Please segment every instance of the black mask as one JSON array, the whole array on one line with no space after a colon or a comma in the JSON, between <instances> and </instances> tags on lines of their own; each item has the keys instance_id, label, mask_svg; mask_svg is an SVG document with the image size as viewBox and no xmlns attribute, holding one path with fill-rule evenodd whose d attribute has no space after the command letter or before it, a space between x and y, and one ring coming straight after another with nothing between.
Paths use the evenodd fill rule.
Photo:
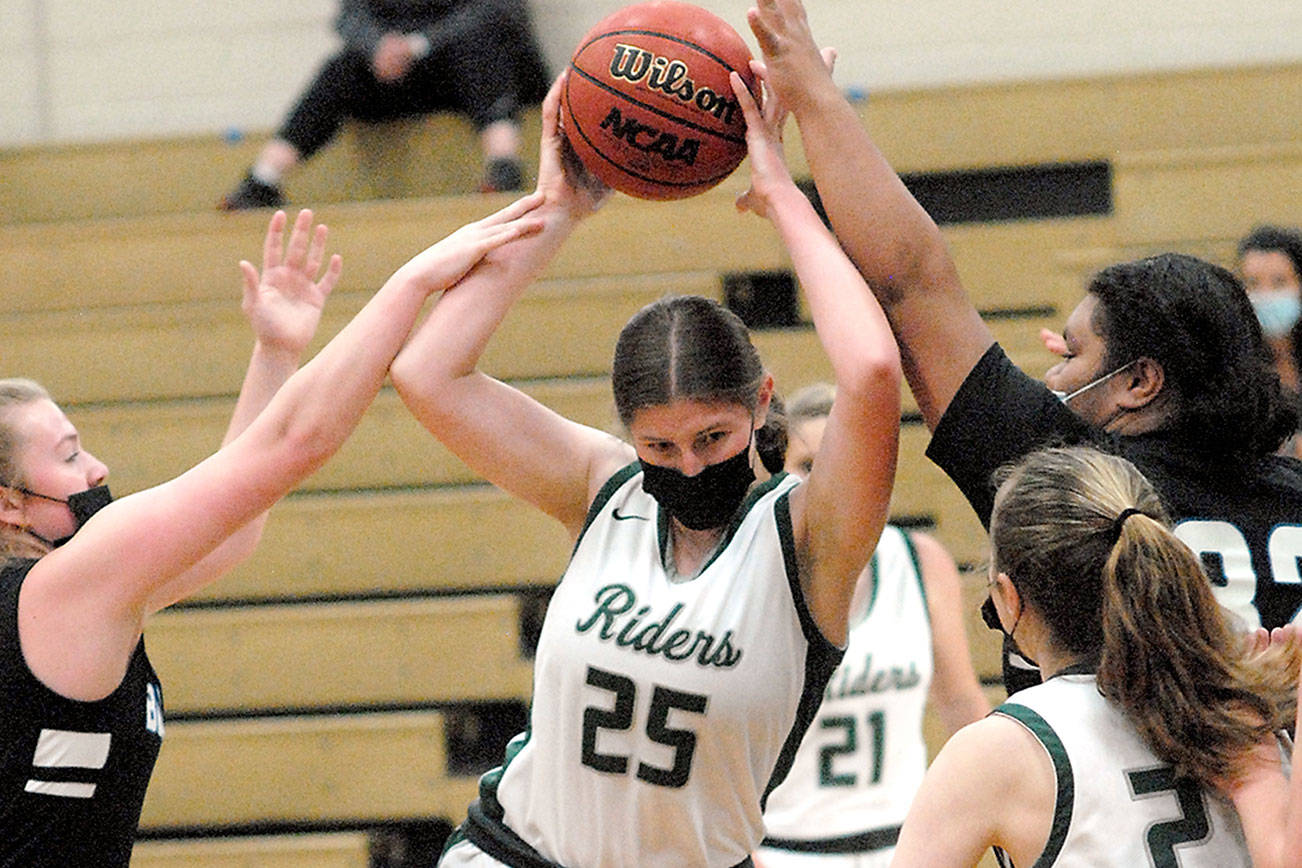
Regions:
<instances>
[{"instance_id":1,"label":"black mask","mask_svg":"<svg viewBox=\"0 0 1302 868\"><path fill-rule=\"evenodd\" d=\"M1000 632L1005 638L1005 647L1034 665L1034 661L1019 648L1015 639L1011 633L1005 631L1001 623L992 595L988 594L986 599L980 607L980 613L983 621L989 629Z\"/></svg>"},{"instance_id":2,"label":"black mask","mask_svg":"<svg viewBox=\"0 0 1302 868\"><path fill-rule=\"evenodd\" d=\"M113 498L107 485L99 485L86 490L69 495L66 500L37 493L28 489L19 487L18 490L28 495L55 502L64 503L68 506L75 520L74 534L97 512L105 506L112 502ZM33 533L39 539L56 548L64 544L71 539L72 535L54 540L47 540Z\"/></svg>"},{"instance_id":3,"label":"black mask","mask_svg":"<svg viewBox=\"0 0 1302 868\"><path fill-rule=\"evenodd\" d=\"M642 488L655 499L666 512L690 529L699 530L721 527L732 517L743 500L755 476L750 465L749 445L730 458L705 467L700 473L690 477L674 469L640 461L644 475Z\"/></svg>"}]
</instances>

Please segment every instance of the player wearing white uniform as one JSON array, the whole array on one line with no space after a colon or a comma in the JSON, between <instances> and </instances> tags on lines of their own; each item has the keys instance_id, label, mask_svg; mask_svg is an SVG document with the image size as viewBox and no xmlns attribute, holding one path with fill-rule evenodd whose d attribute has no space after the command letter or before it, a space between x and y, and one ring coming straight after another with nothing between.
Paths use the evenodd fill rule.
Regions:
<instances>
[{"instance_id":1,"label":"player wearing white uniform","mask_svg":"<svg viewBox=\"0 0 1302 868\"><path fill-rule=\"evenodd\" d=\"M1002 864L1034 868L1085 866L1092 868L1302 865L1302 784L1290 785L1276 732L1292 721L1288 707L1297 690L1297 655L1248 661L1245 644L1216 602L1197 556L1172 532L1161 500L1150 483L1127 460L1086 447L1039 450L1000 472L991 525L990 594L999 623L1012 645L1039 664L1048 681L1013 695L996 713L964 728L949 740L928 770L903 826L892 867L975 865L987 847L999 848Z\"/></svg>"},{"instance_id":2,"label":"player wearing white uniform","mask_svg":"<svg viewBox=\"0 0 1302 868\"><path fill-rule=\"evenodd\" d=\"M886 866L909 803L925 772L927 756L920 730L932 677L932 639L920 568L912 545L903 529L887 525L870 564L869 596L859 621L852 624L845 657L827 685L822 704L785 781L771 795L765 806L765 842L758 854L764 868L804 865Z\"/></svg>"},{"instance_id":3,"label":"player wearing white uniform","mask_svg":"<svg viewBox=\"0 0 1302 868\"><path fill-rule=\"evenodd\" d=\"M797 480L784 475L755 488L724 536L720 549L695 579L678 582L663 566L664 515L644 489L637 464L616 473L593 505L592 518L549 605L535 666L545 690L534 693L530 730L504 770L487 776L465 832L491 854L503 825L527 840L545 842L539 849L549 860L565 865L635 866L732 865L742 862L761 829L760 800L786 768L841 652L821 637L805 610L796 574L786 497ZM621 795L629 785L639 788L636 801ZM699 822L717 811L718 821Z\"/></svg>"},{"instance_id":4,"label":"player wearing white uniform","mask_svg":"<svg viewBox=\"0 0 1302 868\"><path fill-rule=\"evenodd\" d=\"M1190 778L1176 778L1172 766L1158 758L1118 707L1101 696L1093 673L1068 671L1018 693L994 712L1016 721L1034 737L1052 763L1056 794L1051 834L1037 865L1071 866L1126 865L1179 866L1183 868L1232 868L1251 865L1237 814L1227 797Z\"/></svg>"},{"instance_id":5,"label":"player wearing white uniform","mask_svg":"<svg viewBox=\"0 0 1302 868\"><path fill-rule=\"evenodd\" d=\"M773 386L740 319L713 300L671 295L637 312L620 333L611 370L615 404L630 441L568 420L475 368L490 336L576 224L595 209L605 195L565 153L556 125L561 82L546 99L539 174L543 231L503 248L441 298L392 367L394 386L418 419L476 472L561 522L575 542L573 560L551 606L540 641L529 730L510 750L503 774L488 776L464 826L442 858L444 866L731 866L745 862L762 837L762 798L799 738L802 706L812 713L836 646L847 641L849 601L886 521L898 439L900 361L882 310L782 164L776 103L762 116L738 75L731 78L746 119L753 187L741 204L771 220L789 251L840 390L816 470L802 483L784 477L754 486L755 431L765 426Z\"/></svg>"}]
</instances>

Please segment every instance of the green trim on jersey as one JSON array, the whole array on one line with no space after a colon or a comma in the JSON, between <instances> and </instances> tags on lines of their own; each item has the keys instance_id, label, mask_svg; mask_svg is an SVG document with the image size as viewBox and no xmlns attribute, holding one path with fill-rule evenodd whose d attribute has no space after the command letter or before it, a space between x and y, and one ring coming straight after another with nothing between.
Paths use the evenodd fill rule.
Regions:
<instances>
[{"instance_id":1,"label":"green trim on jersey","mask_svg":"<svg viewBox=\"0 0 1302 868\"><path fill-rule=\"evenodd\" d=\"M502 763L482 775L478 783L479 799L482 807L487 815L496 820L501 820L504 815L504 810L497 798L496 794L502 778L507 768L529 741L531 737L531 728L527 726L525 730L510 739L505 749Z\"/></svg>"},{"instance_id":2,"label":"green trim on jersey","mask_svg":"<svg viewBox=\"0 0 1302 868\"><path fill-rule=\"evenodd\" d=\"M697 575L705 571L726 549L742 522L757 502L761 498L788 476L787 472L781 471L763 482L752 486L725 528L720 542L711 556L697 569ZM667 512L657 504L657 527L659 550L661 564L665 563L669 538L669 517Z\"/></svg>"},{"instance_id":3,"label":"green trim on jersey","mask_svg":"<svg viewBox=\"0 0 1302 868\"><path fill-rule=\"evenodd\" d=\"M1053 865L1064 844L1071 821L1074 802L1074 779L1071 764L1065 748L1055 731L1039 714L1027 707L1016 703L1006 702L997 707L992 713L1000 714L1016 721L1025 727L1043 746L1054 767L1057 789L1054 817L1049 838L1044 849L1032 868L1048 868Z\"/></svg>"},{"instance_id":4,"label":"green trim on jersey","mask_svg":"<svg viewBox=\"0 0 1302 868\"><path fill-rule=\"evenodd\" d=\"M761 811L765 806L769 795L787 776L795 760L798 749L822 702L824 691L834 671L844 657L844 650L833 645L821 632L808 608L801 585L789 503L790 489L778 497L774 504L774 517L781 544L787 579L800 625L808 646L804 667L804 681L795 719L781 750L761 799Z\"/></svg>"},{"instance_id":5,"label":"green trim on jersey","mask_svg":"<svg viewBox=\"0 0 1302 868\"><path fill-rule=\"evenodd\" d=\"M584 522L571 553L572 558L584 535L602 509L620 487L631 477L641 471L640 464L635 461L619 469L602 485L589 507Z\"/></svg>"}]
</instances>

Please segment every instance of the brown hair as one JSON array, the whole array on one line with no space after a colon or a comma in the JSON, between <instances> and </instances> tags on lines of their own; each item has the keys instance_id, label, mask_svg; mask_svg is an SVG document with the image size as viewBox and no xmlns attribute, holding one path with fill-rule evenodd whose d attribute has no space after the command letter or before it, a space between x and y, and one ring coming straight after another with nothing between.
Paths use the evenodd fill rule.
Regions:
<instances>
[{"instance_id":1,"label":"brown hair","mask_svg":"<svg viewBox=\"0 0 1302 868\"><path fill-rule=\"evenodd\" d=\"M1231 777L1246 752L1290 719L1297 675L1296 658L1286 666L1247 665L1243 638L1236 634L1216 602L1200 561L1172 532L1159 497L1144 476L1127 460L1086 447L1043 449L998 472L999 488L990 525L995 569L1007 574L1027 604L1041 614L1057 647L1097 664L1097 685L1102 695L1119 705L1155 754L1175 767L1177 774L1212 783Z\"/></svg>"},{"instance_id":2,"label":"brown hair","mask_svg":"<svg viewBox=\"0 0 1302 868\"><path fill-rule=\"evenodd\" d=\"M617 411L625 427L629 425L638 409L666 404L678 398L735 403L754 411L765 372L745 325L736 314L712 300L697 296L667 296L644 307L628 321L617 340L612 369L612 384Z\"/></svg>"},{"instance_id":3,"label":"brown hair","mask_svg":"<svg viewBox=\"0 0 1302 868\"><path fill-rule=\"evenodd\" d=\"M50 400L50 394L35 381L21 378L0 379L0 487L25 487L26 480L22 471L17 464L17 453L22 441L21 435L13 423L14 409L39 400ZM39 556L43 551L35 548L32 538L13 526L0 523L0 565L17 557ZM0 492L0 497L10 496L9 492Z\"/></svg>"}]
</instances>

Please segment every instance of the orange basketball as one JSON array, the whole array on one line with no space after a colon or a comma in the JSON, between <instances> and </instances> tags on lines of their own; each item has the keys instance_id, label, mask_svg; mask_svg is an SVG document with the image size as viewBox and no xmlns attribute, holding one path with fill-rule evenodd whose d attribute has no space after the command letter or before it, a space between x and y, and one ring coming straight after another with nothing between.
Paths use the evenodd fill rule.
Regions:
<instances>
[{"instance_id":1,"label":"orange basketball","mask_svg":"<svg viewBox=\"0 0 1302 868\"><path fill-rule=\"evenodd\" d=\"M673 0L655 0L623 8L599 22L581 41L572 58L562 98L561 121L566 136L587 168L609 186L635 197L658 200L685 198L704 191L726 178L746 156L745 121L730 84L729 73L736 70L754 95L758 89L749 67L750 51L738 33L721 18L697 6Z\"/></svg>"}]
</instances>

